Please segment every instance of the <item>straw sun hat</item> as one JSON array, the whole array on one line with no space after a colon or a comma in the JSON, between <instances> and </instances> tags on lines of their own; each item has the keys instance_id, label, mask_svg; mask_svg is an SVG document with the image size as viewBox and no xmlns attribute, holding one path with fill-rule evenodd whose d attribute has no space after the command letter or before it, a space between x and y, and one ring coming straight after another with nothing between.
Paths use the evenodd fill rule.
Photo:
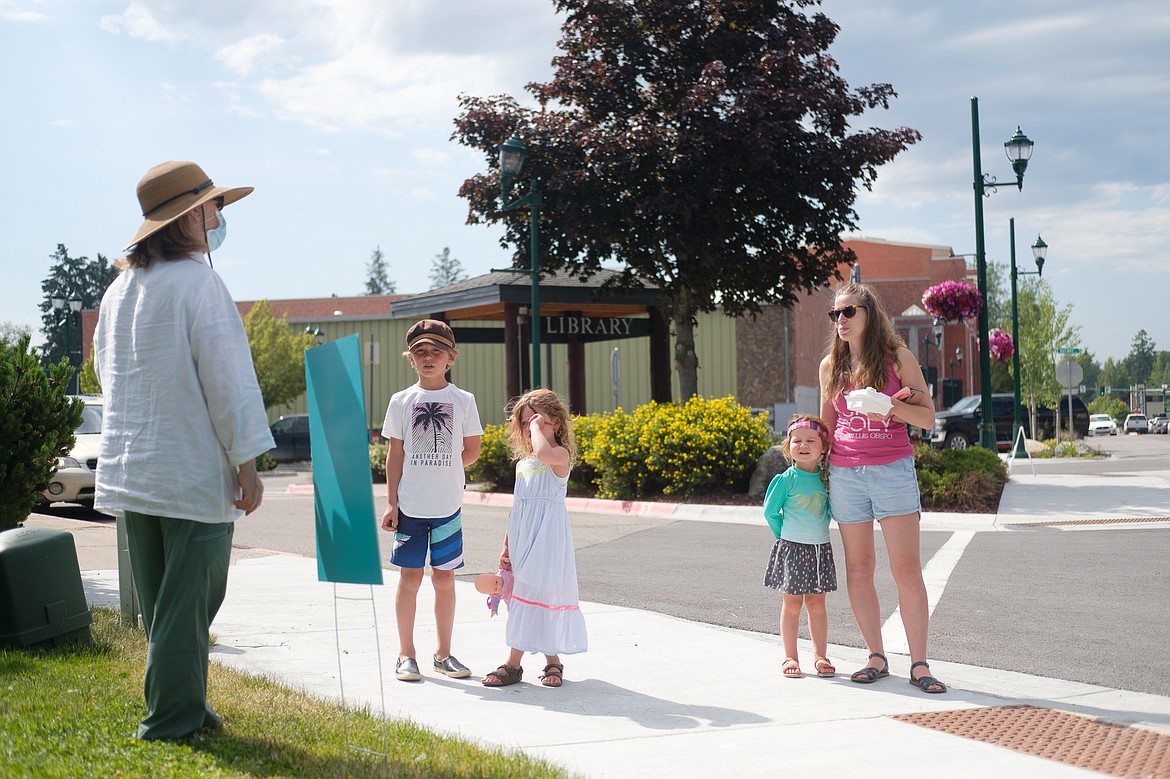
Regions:
<instances>
[{"instance_id":1,"label":"straw sun hat","mask_svg":"<svg viewBox=\"0 0 1170 779\"><path fill-rule=\"evenodd\" d=\"M222 197L225 205L239 200L252 192L254 187L223 188L215 186L213 182L196 163L185 161L169 161L153 167L142 177L137 186L137 195L144 217L144 221L131 241L123 250L128 250L136 244L165 227L191 210L218 197Z\"/></svg>"}]
</instances>

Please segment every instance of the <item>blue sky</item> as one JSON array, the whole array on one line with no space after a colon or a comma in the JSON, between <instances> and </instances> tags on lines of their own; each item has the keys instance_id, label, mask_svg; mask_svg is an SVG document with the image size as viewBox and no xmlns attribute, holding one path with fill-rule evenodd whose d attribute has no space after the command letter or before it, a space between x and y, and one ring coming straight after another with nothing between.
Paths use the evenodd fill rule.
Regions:
<instances>
[{"instance_id":1,"label":"blue sky","mask_svg":"<svg viewBox=\"0 0 1170 779\"><path fill-rule=\"evenodd\" d=\"M0 320L40 328L41 285L58 242L75 255L118 257L138 225L135 183L147 168L166 159L195 159L222 186L256 186L256 193L228 209L229 233L215 265L238 300L362 294L371 251L380 245L400 293L426 290L433 257L447 247L471 276L508 262L496 228L465 226L466 204L456 193L462 181L482 169L480 156L450 141L458 94L524 96L524 83L549 79L559 24L549 0L253 0L249 1L0 0L0 60L5 121L0 136L0 249L5 283L0 286ZM980 97L983 170L1003 181L1013 178L1001 145L1019 125L1036 144L1022 193L1005 186L985 201L988 257L1007 263L1009 217L1016 217L1020 270L1033 268L1028 247L1039 232L1050 247L1045 273L1059 302L1071 304L1085 346L1100 359L1125 356L1138 329L1145 329L1159 349L1170 349L1170 317L1165 313L1170 267L1170 21L1162 3L1042 0L953 4L908 0L825 0L820 9L843 28L831 52L851 85L891 82L899 93L890 110L865 117L865 126L914 126L925 139L882 169L876 187L858 198L859 234L868 237L951 246L958 253L974 252L970 97Z\"/></svg>"}]
</instances>

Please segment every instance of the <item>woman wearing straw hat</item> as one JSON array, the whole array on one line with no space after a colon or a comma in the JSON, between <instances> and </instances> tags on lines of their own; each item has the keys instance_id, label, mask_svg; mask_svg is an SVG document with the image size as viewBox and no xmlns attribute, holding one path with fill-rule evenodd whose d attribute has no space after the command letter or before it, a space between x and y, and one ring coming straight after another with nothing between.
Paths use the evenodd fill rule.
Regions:
<instances>
[{"instance_id":1,"label":"woman wearing straw hat","mask_svg":"<svg viewBox=\"0 0 1170 779\"><path fill-rule=\"evenodd\" d=\"M263 490L253 459L274 447L241 318L225 285L210 265L210 257L222 241L226 226L221 209L252 192L252 188L218 188L197 164L168 161L149 170L138 183L137 193L144 220L117 266L122 271L103 296L94 338L95 367L104 395L103 433L97 469L95 508L124 519L132 571L148 642L145 695L148 712L137 730L140 739L182 739L223 723L206 699L210 625L225 596L234 520L260 506Z\"/></svg>"}]
</instances>

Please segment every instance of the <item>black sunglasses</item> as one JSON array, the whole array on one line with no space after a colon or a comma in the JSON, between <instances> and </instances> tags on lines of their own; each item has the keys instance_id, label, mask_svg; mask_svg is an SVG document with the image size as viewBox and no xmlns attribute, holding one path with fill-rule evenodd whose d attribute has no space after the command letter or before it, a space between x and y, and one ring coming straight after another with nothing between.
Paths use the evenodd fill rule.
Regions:
<instances>
[{"instance_id":1,"label":"black sunglasses","mask_svg":"<svg viewBox=\"0 0 1170 779\"><path fill-rule=\"evenodd\" d=\"M828 315L832 322L836 323L842 314L848 319L852 319L856 314L858 309L864 309L868 307L864 305L850 305L840 309L829 310Z\"/></svg>"}]
</instances>

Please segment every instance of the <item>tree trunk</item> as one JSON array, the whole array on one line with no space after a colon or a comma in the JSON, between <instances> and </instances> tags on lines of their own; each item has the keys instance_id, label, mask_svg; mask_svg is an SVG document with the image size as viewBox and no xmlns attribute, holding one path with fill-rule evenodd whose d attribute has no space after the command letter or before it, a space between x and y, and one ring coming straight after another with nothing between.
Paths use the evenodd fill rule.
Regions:
<instances>
[{"instance_id":1,"label":"tree trunk","mask_svg":"<svg viewBox=\"0 0 1170 779\"><path fill-rule=\"evenodd\" d=\"M694 330L695 324L689 292L682 288L674 302L672 315L675 339L675 366L679 376L680 401L684 402L698 394L697 373L699 365L694 340Z\"/></svg>"}]
</instances>

